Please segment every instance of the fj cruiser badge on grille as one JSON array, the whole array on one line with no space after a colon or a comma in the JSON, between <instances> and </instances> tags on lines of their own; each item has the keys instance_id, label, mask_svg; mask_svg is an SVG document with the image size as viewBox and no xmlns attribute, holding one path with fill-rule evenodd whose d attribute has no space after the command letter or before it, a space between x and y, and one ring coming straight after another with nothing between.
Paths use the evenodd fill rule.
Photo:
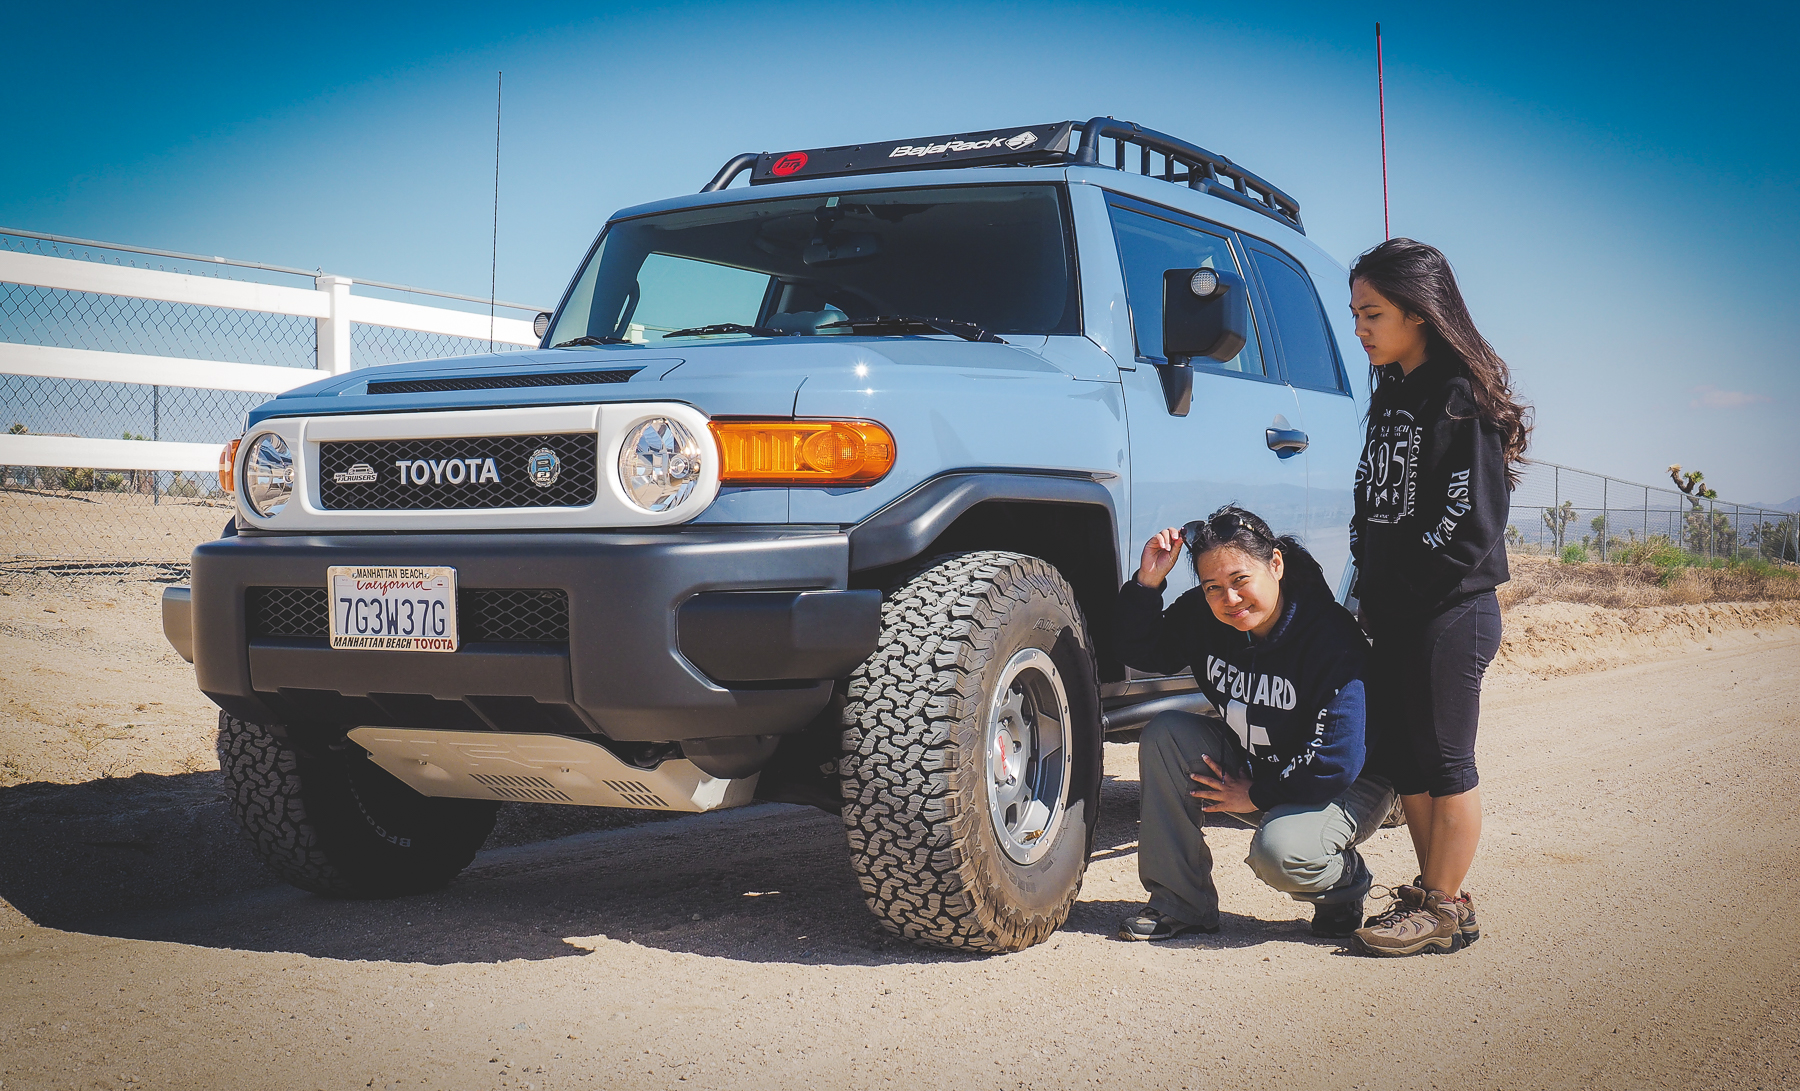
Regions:
<instances>
[{"instance_id":1,"label":"fj cruiser badge on grille","mask_svg":"<svg viewBox=\"0 0 1800 1091\"><path fill-rule=\"evenodd\" d=\"M367 484L377 481L378 475L369 464L360 462L353 465L347 470L336 471L333 475L333 481L338 484Z\"/></svg>"},{"instance_id":2,"label":"fj cruiser badge on grille","mask_svg":"<svg viewBox=\"0 0 1800 1091\"><path fill-rule=\"evenodd\" d=\"M534 485L540 488L548 488L554 485L560 476L561 468L560 460L556 453L548 448L540 448L532 454L527 463L527 471Z\"/></svg>"}]
</instances>

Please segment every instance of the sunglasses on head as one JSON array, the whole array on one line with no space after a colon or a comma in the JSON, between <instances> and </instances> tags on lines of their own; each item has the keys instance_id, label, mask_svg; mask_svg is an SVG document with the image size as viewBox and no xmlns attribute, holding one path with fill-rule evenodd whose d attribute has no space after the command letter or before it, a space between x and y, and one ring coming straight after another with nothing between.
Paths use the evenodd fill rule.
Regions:
<instances>
[{"instance_id":1,"label":"sunglasses on head","mask_svg":"<svg viewBox=\"0 0 1800 1091\"><path fill-rule=\"evenodd\" d=\"M1208 542L1217 543L1229 541L1237 535L1240 530L1248 529L1253 536L1262 539L1268 538L1258 527L1234 511L1225 511L1205 520L1195 520L1188 523L1182 529L1183 541L1192 549Z\"/></svg>"}]
</instances>

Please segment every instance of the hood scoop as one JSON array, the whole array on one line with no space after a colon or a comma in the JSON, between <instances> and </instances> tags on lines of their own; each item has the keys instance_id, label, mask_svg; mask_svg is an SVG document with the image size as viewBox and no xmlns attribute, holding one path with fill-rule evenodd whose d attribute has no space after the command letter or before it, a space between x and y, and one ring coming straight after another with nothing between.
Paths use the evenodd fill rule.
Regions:
<instances>
[{"instance_id":1,"label":"hood scoop","mask_svg":"<svg viewBox=\"0 0 1800 1091\"><path fill-rule=\"evenodd\" d=\"M565 371L536 374L504 374L414 379L370 382L366 392L371 395L423 393L529 387L599 385L625 382L643 368L633 367L607 370Z\"/></svg>"}]
</instances>

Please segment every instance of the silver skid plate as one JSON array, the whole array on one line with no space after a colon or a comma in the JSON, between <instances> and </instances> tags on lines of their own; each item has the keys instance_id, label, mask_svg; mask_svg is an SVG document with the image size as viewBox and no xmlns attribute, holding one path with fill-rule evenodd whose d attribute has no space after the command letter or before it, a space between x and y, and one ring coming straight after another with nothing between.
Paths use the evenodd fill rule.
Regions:
<instances>
[{"instance_id":1,"label":"silver skid plate","mask_svg":"<svg viewBox=\"0 0 1800 1091\"><path fill-rule=\"evenodd\" d=\"M649 770L630 765L599 744L552 735L362 727L351 730L347 736L368 752L375 763L426 796L569 804L587 806L701 812L750 804L758 775L737 779L713 778L685 759L670 759Z\"/></svg>"}]
</instances>

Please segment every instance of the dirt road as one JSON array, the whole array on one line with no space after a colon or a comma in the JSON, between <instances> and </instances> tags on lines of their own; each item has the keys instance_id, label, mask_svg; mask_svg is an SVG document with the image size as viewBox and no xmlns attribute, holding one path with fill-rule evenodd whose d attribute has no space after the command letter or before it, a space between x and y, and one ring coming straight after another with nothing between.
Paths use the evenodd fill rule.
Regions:
<instances>
[{"instance_id":1,"label":"dirt road","mask_svg":"<svg viewBox=\"0 0 1800 1091\"><path fill-rule=\"evenodd\" d=\"M887 939L859 903L833 816L777 804L486 852L459 882L440 894L380 903L331 903L252 878L234 845L197 829L198 859L89 840L80 876L51 852L9 860L3 893L41 923L0 905L0 1087L9 1088L994 1088L1129 1087L1789 1088L1800 1086L1800 916L1793 911L1800 816L1792 798L1800 777L1800 630L1773 626L1611 670L1545 678L1518 671L1492 680L1482 738L1488 833L1472 881L1487 934L1458 956L1375 962L1306 935L1303 907L1259 886L1241 864L1247 832L1213 830L1226 915L1222 933L1152 946L1111 940L1114 922L1143 897L1135 875L1136 747L1110 743L1100 846L1072 920L1051 942L1015 956L978 958L927 952ZM206 897L177 906L95 878L110 858L124 872L181 869ZM1412 871L1403 829L1378 834L1370 858L1381 880L1404 881ZM60 871L85 904L44 893Z\"/></svg>"}]
</instances>

